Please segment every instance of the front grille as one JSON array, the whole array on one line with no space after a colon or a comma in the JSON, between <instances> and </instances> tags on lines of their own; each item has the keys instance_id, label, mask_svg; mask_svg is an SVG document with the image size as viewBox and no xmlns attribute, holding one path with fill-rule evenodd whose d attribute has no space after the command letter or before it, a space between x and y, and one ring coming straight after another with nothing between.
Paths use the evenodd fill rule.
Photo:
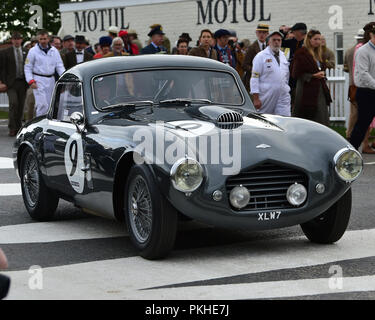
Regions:
<instances>
[{"instance_id":1,"label":"front grille","mask_svg":"<svg viewBox=\"0 0 375 320\"><path fill-rule=\"evenodd\" d=\"M269 163L266 163L249 170L243 171L238 175L227 179L226 186L228 197L232 189L241 185L245 187L249 190L251 198L249 204L240 211L264 210L285 209L294 207L287 201L286 194L288 189L292 184L297 183L303 184L308 190L308 179L305 173L291 168Z\"/></svg>"}]
</instances>

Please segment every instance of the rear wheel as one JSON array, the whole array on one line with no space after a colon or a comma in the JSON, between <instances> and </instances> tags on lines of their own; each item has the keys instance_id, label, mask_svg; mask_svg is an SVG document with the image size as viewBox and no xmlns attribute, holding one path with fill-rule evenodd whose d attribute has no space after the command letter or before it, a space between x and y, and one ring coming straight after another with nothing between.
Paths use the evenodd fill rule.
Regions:
<instances>
[{"instance_id":1,"label":"rear wheel","mask_svg":"<svg viewBox=\"0 0 375 320\"><path fill-rule=\"evenodd\" d=\"M125 197L125 217L130 237L132 242L139 251L141 256L147 259L157 259L164 258L173 248L176 236L178 215L176 210L170 204L161 193L150 170L146 166L134 165L130 171L125 188L124 199Z\"/></svg>"},{"instance_id":2,"label":"rear wheel","mask_svg":"<svg viewBox=\"0 0 375 320\"><path fill-rule=\"evenodd\" d=\"M41 175L36 157L32 151L28 148L23 151L21 158L20 168L21 186L23 199L27 210L33 219L39 221L48 221L53 219L59 200L59 199L53 191L46 186Z\"/></svg>"},{"instance_id":3,"label":"rear wheel","mask_svg":"<svg viewBox=\"0 0 375 320\"><path fill-rule=\"evenodd\" d=\"M334 205L321 215L314 219L306 223L301 225L303 231L307 238L311 241L315 243L324 244L330 244L336 242L341 239L347 228L350 218L352 203L352 193L350 188Z\"/></svg>"}]
</instances>

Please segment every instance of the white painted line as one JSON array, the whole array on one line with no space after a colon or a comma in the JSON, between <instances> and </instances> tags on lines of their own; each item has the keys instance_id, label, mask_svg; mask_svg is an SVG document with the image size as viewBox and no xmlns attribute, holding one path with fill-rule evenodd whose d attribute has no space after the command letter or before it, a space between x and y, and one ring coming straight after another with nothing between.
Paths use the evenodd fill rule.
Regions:
<instances>
[{"instance_id":1,"label":"white painted line","mask_svg":"<svg viewBox=\"0 0 375 320\"><path fill-rule=\"evenodd\" d=\"M99 261L43 269L44 285L43 290L28 290L30 275L27 271L17 271L5 273L11 276L13 285L9 299L79 299L83 297L91 299L238 299L283 297L342 292L375 290L375 276L352 278L344 278L343 290L330 290L329 279L332 275L327 268L327 279L319 279L212 286L188 287L171 289L145 290L141 289L187 282L206 280L237 275L290 268L304 267L322 264L340 265L340 260L355 259L374 256L375 229L347 232L342 240L334 245L314 245L301 237L266 240L237 244L215 248L210 248L174 251L167 259L159 261L148 261L139 257Z\"/></svg>"},{"instance_id":2,"label":"white painted line","mask_svg":"<svg viewBox=\"0 0 375 320\"><path fill-rule=\"evenodd\" d=\"M13 163L13 159L11 158L0 157L0 169L12 169L14 168Z\"/></svg>"},{"instance_id":3,"label":"white painted line","mask_svg":"<svg viewBox=\"0 0 375 320\"><path fill-rule=\"evenodd\" d=\"M370 162L368 163L363 163L366 165L375 165L375 162Z\"/></svg>"},{"instance_id":4,"label":"white painted line","mask_svg":"<svg viewBox=\"0 0 375 320\"><path fill-rule=\"evenodd\" d=\"M32 223L0 227L0 244L40 243L75 240L91 239L95 239L126 236L126 235L124 226L116 221L108 220L101 218L91 218L87 219L40 223Z\"/></svg>"},{"instance_id":5,"label":"white painted line","mask_svg":"<svg viewBox=\"0 0 375 320\"><path fill-rule=\"evenodd\" d=\"M21 195L22 193L21 188L21 184L19 183L11 183L9 184L0 184L0 196L14 196Z\"/></svg>"}]
</instances>

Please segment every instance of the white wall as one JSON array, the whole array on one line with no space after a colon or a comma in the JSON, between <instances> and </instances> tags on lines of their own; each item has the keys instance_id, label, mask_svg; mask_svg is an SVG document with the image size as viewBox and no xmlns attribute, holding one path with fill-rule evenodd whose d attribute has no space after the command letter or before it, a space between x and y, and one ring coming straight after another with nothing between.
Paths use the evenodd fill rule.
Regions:
<instances>
[{"instance_id":1,"label":"white wall","mask_svg":"<svg viewBox=\"0 0 375 320\"><path fill-rule=\"evenodd\" d=\"M240 39L245 38L255 39L254 31L260 19L260 4L264 4L264 18L271 16L271 20L263 23L269 23L272 29L278 29L281 24L291 25L297 22L305 22L310 27L316 28L326 35L328 46L334 48L333 42L334 32L344 32L344 47L349 49L355 42L353 38L359 28L363 27L367 22L375 20L375 15L369 15L370 7L370 0L313 0L256 0L256 15L254 21L246 22L243 17L243 11L244 3L248 3L248 16L251 16L253 0L211 0L213 16L216 8L220 20L222 18L225 6L227 6L227 20L222 23L217 23L213 17L213 24L198 24L198 0L121 0L117 1L111 0L63 4L60 4L64 34L84 34L91 42L96 42L100 36L105 35L105 31L101 31L101 13L97 10L106 9L103 13L103 24L105 30L109 27L108 8L112 9L112 25L114 25L114 12L115 8L124 8L124 25L136 30L142 42L146 41L150 25L154 23L161 23L168 37L174 42L182 32L189 32L195 43L199 35L200 30L207 27L213 31L224 28L236 30ZM96 15L98 28L93 31L86 30L86 32L76 31L76 24L75 11L81 18L84 9L91 20L91 28L94 24ZM342 29L333 30L329 25L330 20L337 12L329 14L331 6L339 6L343 9L342 14L343 20ZM232 23L233 3L236 3L238 23ZM210 0L202 0L202 6L206 8ZM118 9L119 27L121 23L121 11ZM375 0L371 11L375 11Z\"/></svg>"}]
</instances>

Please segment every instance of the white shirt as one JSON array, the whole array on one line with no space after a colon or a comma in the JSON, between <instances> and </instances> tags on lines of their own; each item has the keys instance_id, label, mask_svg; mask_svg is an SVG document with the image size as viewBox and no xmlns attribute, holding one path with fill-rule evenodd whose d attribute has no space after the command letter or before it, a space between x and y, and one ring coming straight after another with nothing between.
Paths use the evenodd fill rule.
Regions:
<instances>
[{"instance_id":1,"label":"white shirt","mask_svg":"<svg viewBox=\"0 0 375 320\"><path fill-rule=\"evenodd\" d=\"M263 50L262 47L263 49L263 43L265 47L266 48L267 47L266 42L262 43L261 41L257 40L261 51Z\"/></svg>"},{"instance_id":2,"label":"white shirt","mask_svg":"<svg viewBox=\"0 0 375 320\"><path fill-rule=\"evenodd\" d=\"M76 56L77 64L81 64L80 63L84 62L84 50L80 51L76 50ZM82 53L79 53L80 52Z\"/></svg>"},{"instance_id":3,"label":"white shirt","mask_svg":"<svg viewBox=\"0 0 375 320\"><path fill-rule=\"evenodd\" d=\"M13 46L15 58L16 66L16 76L19 77L23 77L24 72L23 71L23 52L21 47L17 48L14 46ZM20 55L21 59L21 65L19 65L18 60L18 54Z\"/></svg>"},{"instance_id":4,"label":"white shirt","mask_svg":"<svg viewBox=\"0 0 375 320\"><path fill-rule=\"evenodd\" d=\"M29 50L25 63L24 71L26 80L28 83L32 80L34 80L34 73L45 75L52 75L56 72L58 73L59 77L65 70L59 51L55 47L51 47L47 54L40 49L38 45L36 45Z\"/></svg>"}]
</instances>

